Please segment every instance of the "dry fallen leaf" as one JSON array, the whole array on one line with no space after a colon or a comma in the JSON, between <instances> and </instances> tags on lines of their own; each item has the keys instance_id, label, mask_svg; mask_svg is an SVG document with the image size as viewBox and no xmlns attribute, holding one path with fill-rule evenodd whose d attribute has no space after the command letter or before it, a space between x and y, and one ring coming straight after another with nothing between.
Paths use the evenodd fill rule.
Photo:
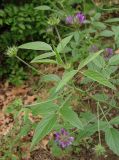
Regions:
<instances>
[{"instance_id":1,"label":"dry fallen leaf","mask_svg":"<svg viewBox=\"0 0 119 160\"><path fill-rule=\"evenodd\" d=\"M115 54L119 54L119 50L118 48L115 52Z\"/></svg>"}]
</instances>

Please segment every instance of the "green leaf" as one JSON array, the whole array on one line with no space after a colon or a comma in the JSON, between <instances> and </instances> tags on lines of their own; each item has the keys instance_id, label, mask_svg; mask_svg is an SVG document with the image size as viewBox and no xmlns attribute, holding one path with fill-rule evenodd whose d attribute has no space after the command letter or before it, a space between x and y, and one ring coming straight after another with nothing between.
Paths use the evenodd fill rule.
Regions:
<instances>
[{"instance_id":1,"label":"green leaf","mask_svg":"<svg viewBox=\"0 0 119 160\"><path fill-rule=\"evenodd\" d=\"M105 133L105 138L106 142L111 150L116 154L119 156L119 131L115 130L117 129L112 128L108 128Z\"/></svg>"},{"instance_id":2,"label":"green leaf","mask_svg":"<svg viewBox=\"0 0 119 160\"><path fill-rule=\"evenodd\" d=\"M80 130L79 132L78 139L83 139L81 138L85 139L84 138L92 136L97 130L98 132L98 123L95 119L96 122L92 124L89 123L89 124L84 127L84 130ZM100 130L101 130L105 131L107 127L107 122L103 121L100 120Z\"/></svg>"},{"instance_id":3,"label":"green leaf","mask_svg":"<svg viewBox=\"0 0 119 160\"><path fill-rule=\"evenodd\" d=\"M35 7L35 9L40 10L51 10L51 8L49 6L45 5L40 5L42 6Z\"/></svg>"},{"instance_id":4,"label":"green leaf","mask_svg":"<svg viewBox=\"0 0 119 160\"><path fill-rule=\"evenodd\" d=\"M102 102L106 102L108 99L109 98L106 94L102 93L103 94L98 93L92 96L94 100L95 99L97 101Z\"/></svg>"},{"instance_id":5,"label":"green leaf","mask_svg":"<svg viewBox=\"0 0 119 160\"><path fill-rule=\"evenodd\" d=\"M110 124L119 124L119 116L116 117L110 120Z\"/></svg>"},{"instance_id":6,"label":"green leaf","mask_svg":"<svg viewBox=\"0 0 119 160\"><path fill-rule=\"evenodd\" d=\"M109 65L111 66L107 65L101 72L108 80L110 78L111 74L114 74L118 68L118 66L113 66Z\"/></svg>"},{"instance_id":7,"label":"green leaf","mask_svg":"<svg viewBox=\"0 0 119 160\"><path fill-rule=\"evenodd\" d=\"M46 101L39 103L34 104L29 106L29 107L31 110L33 115L47 115L52 113L59 109L59 108L57 104L55 104L49 100L50 101Z\"/></svg>"},{"instance_id":8,"label":"green leaf","mask_svg":"<svg viewBox=\"0 0 119 160\"><path fill-rule=\"evenodd\" d=\"M90 122L96 122L97 120L96 116L94 116L96 115L92 113L87 111L88 112L81 112L80 115L83 125L84 123L87 124Z\"/></svg>"},{"instance_id":9,"label":"green leaf","mask_svg":"<svg viewBox=\"0 0 119 160\"><path fill-rule=\"evenodd\" d=\"M83 125L78 116L72 109L66 106L65 106L61 108L60 112L64 119L65 120L67 121L75 127L79 129L83 129Z\"/></svg>"},{"instance_id":10,"label":"green leaf","mask_svg":"<svg viewBox=\"0 0 119 160\"><path fill-rule=\"evenodd\" d=\"M56 89L56 93L57 92L67 84L74 76L77 72L77 70L73 70L71 71L65 72L63 76L61 81L59 83Z\"/></svg>"},{"instance_id":11,"label":"green leaf","mask_svg":"<svg viewBox=\"0 0 119 160\"><path fill-rule=\"evenodd\" d=\"M33 63L41 63L52 64L56 64L58 63L54 60L50 59L40 59L42 60L38 59L40 60L34 60L30 62Z\"/></svg>"},{"instance_id":12,"label":"green leaf","mask_svg":"<svg viewBox=\"0 0 119 160\"><path fill-rule=\"evenodd\" d=\"M33 139L31 145L31 149L43 138L52 130L56 122L57 118L57 116L53 114L54 115L47 116L45 119L41 120L41 121L37 126L35 130L35 135L34 133Z\"/></svg>"},{"instance_id":13,"label":"green leaf","mask_svg":"<svg viewBox=\"0 0 119 160\"><path fill-rule=\"evenodd\" d=\"M32 63L35 61L40 60L46 58L48 58L56 55L54 54L56 53L50 52L46 53L45 53L38 56L34 58L31 62Z\"/></svg>"},{"instance_id":14,"label":"green leaf","mask_svg":"<svg viewBox=\"0 0 119 160\"><path fill-rule=\"evenodd\" d=\"M99 55L104 51L102 50L101 50L97 52L88 56L87 58L82 61L81 62L79 65L78 70L82 69L82 68L92 61Z\"/></svg>"},{"instance_id":15,"label":"green leaf","mask_svg":"<svg viewBox=\"0 0 119 160\"><path fill-rule=\"evenodd\" d=\"M66 46L70 41L73 36L71 36L73 35L69 36L61 40L62 41L58 44L57 48L57 52L61 53L64 49Z\"/></svg>"},{"instance_id":16,"label":"green leaf","mask_svg":"<svg viewBox=\"0 0 119 160\"><path fill-rule=\"evenodd\" d=\"M111 23L115 22L119 22L119 18L111 18L105 21L106 22Z\"/></svg>"},{"instance_id":17,"label":"green leaf","mask_svg":"<svg viewBox=\"0 0 119 160\"><path fill-rule=\"evenodd\" d=\"M41 81L45 82L56 81L57 82L61 80L60 77L55 74L49 74L45 75L41 77Z\"/></svg>"},{"instance_id":18,"label":"green leaf","mask_svg":"<svg viewBox=\"0 0 119 160\"><path fill-rule=\"evenodd\" d=\"M102 68L105 66L105 61L103 57L99 55L98 57L93 60L93 62L97 67Z\"/></svg>"},{"instance_id":19,"label":"green leaf","mask_svg":"<svg viewBox=\"0 0 119 160\"><path fill-rule=\"evenodd\" d=\"M57 145L57 143L53 143L52 146L51 150L53 155L54 156L59 158L59 156L60 158L62 154L63 156L63 151L60 146Z\"/></svg>"},{"instance_id":20,"label":"green leaf","mask_svg":"<svg viewBox=\"0 0 119 160\"><path fill-rule=\"evenodd\" d=\"M100 36L107 37L112 37L114 34L115 33L109 30L105 30L101 32L100 31Z\"/></svg>"},{"instance_id":21,"label":"green leaf","mask_svg":"<svg viewBox=\"0 0 119 160\"><path fill-rule=\"evenodd\" d=\"M116 90L115 86L110 82L100 73L96 71L89 70L85 70L87 71L82 72L83 75L93 80L98 82L99 83L112 89Z\"/></svg>"},{"instance_id":22,"label":"green leaf","mask_svg":"<svg viewBox=\"0 0 119 160\"><path fill-rule=\"evenodd\" d=\"M100 22L93 22L93 26L97 29L103 30L107 27L106 26L104 23Z\"/></svg>"},{"instance_id":23,"label":"green leaf","mask_svg":"<svg viewBox=\"0 0 119 160\"><path fill-rule=\"evenodd\" d=\"M22 137L22 136L26 136L31 129L31 125L30 124L26 124L22 126L20 130L19 136Z\"/></svg>"},{"instance_id":24,"label":"green leaf","mask_svg":"<svg viewBox=\"0 0 119 160\"><path fill-rule=\"evenodd\" d=\"M119 55L117 54L118 55L114 55L114 56L110 58L109 63L109 65L119 65Z\"/></svg>"},{"instance_id":25,"label":"green leaf","mask_svg":"<svg viewBox=\"0 0 119 160\"><path fill-rule=\"evenodd\" d=\"M59 64L63 64L63 61L60 54L59 55L59 51L58 53L56 49L55 50L56 59L58 63Z\"/></svg>"},{"instance_id":26,"label":"green leaf","mask_svg":"<svg viewBox=\"0 0 119 160\"><path fill-rule=\"evenodd\" d=\"M25 49L38 50L52 50L52 47L48 44L44 42L38 41L34 42L32 42L26 43L22 45L21 45L17 48Z\"/></svg>"},{"instance_id":27,"label":"green leaf","mask_svg":"<svg viewBox=\"0 0 119 160\"><path fill-rule=\"evenodd\" d=\"M96 21L100 19L101 17L101 13L96 13L94 17L93 16L94 21Z\"/></svg>"}]
</instances>

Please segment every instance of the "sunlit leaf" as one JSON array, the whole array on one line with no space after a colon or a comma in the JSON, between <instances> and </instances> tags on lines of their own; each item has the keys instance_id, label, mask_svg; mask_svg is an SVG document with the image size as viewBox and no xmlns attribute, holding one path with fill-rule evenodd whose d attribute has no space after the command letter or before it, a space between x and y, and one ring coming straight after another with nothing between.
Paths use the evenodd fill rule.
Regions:
<instances>
[{"instance_id":1,"label":"sunlit leaf","mask_svg":"<svg viewBox=\"0 0 119 160\"><path fill-rule=\"evenodd\" d=\"M42 6L35 7L35 9L40 10L51 10L51 8L49 6L45 5L40 5Z\"/></svg>"},{"instance_id":2,"label":"sunlit leaf","mask_svg":"<svg viewBox=\"0 0 119 160\"><path fill-rule=\"evenodd\" d=\"M38 41L34 42L32 42L26 43L22 45L21 45L17 48L25 49L38 50L50 50L48 51L52 50L52 47L48 44L44 42Z\"/></svg>"}]
</instances>

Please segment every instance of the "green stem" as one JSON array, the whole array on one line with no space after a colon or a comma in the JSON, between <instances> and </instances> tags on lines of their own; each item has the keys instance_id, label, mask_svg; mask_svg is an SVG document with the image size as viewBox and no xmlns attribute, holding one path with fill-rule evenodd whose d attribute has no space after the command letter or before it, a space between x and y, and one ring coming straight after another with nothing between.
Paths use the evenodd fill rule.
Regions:
<instances>
[{"instance_id":1,"label":"green stem","mask_svg":"<svg viewBox=\"0 0 119 160\"><path fill-rule=\"evenodd\" d=\"M35 68L26 62L18 56L15 57L23 63L34 71L38 73L40 75L45 75L39 71Z\"/></svg>"},{"instance_id":2,"label":"green stem","mask_svg":"<svg viewBox=\"0 0 119 160\"><path fill-rule=\"evenodd\" d=\"M97 112L98 124L98 130L99 142L101 146L101 138L100 129L100 125L99 112L99 106L97 104Z\"/></svg>"},{"instance_id":3,"label":"green stem","mask_svg":"<svg viewBox=\"0 0 119 160\"><path fill-rule=\"evenodd\" d=\"M99 107L107 123L109 127L111 126L108 120L107 119L105 114L99 102L97 104Z\"/></svg>"},{"instance_id":4,"label":"green stem","mask_svg":"<svg viewBox=\"0 0 119 160\"><path fill-rule=\"evenodd\" d=\"M70 98L72 95L72 94L71 92L65 100L60 107L59 111L62 107L63 107Z\"/></svg>"},{"instance_id":5,"label":"green stem","mask_svg":"<svg viewBox=\"0 0 119 160\"><path fill-rule=\"evenodd\" d=\"M61 40L62 40L57 27L56 25L55 28L59 41L61 44L62 46ZM63 56L66 63L67 61L67 59L65 53L63 51Z\"/></svg>"}]
</instances>

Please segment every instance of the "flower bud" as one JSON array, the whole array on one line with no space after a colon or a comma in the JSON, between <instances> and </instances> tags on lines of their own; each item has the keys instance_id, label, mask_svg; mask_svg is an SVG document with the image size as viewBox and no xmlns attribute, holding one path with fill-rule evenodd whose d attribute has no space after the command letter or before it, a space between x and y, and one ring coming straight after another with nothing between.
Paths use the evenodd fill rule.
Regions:
<instances>
[{"instance_id":1,"label":"flower bud","mask_svg":"<svg viewBox=\"0 0 119 160\"><path fill-rule=\"evenodd\" d=\"M17 54L18 50L19 49L15 46L11 47L8 47L6 54L10 57L15 57Z\"/></svg>"},{"instance_id":2,"label":"flower bud","mask_svg":"<svg viewBox=\"0 0 119 160\"><path fill-rule=\"evenodd\" d=\"M95 149L94 149L97 156L101 156L105 154L105 148L100 144L99 144L95 146Z\"/></svg>"},{"instance_id":3,"label":"flower bud","mask_svg":"<svg viewBox=\"0 0 119 160\"><path fill-rule=\"evenodd\" d=\"M59 24L60 20L59 18L55 17L50 17L48 21L48 24L52 25L56 25Z\"/></svg>"}]
</instances>

